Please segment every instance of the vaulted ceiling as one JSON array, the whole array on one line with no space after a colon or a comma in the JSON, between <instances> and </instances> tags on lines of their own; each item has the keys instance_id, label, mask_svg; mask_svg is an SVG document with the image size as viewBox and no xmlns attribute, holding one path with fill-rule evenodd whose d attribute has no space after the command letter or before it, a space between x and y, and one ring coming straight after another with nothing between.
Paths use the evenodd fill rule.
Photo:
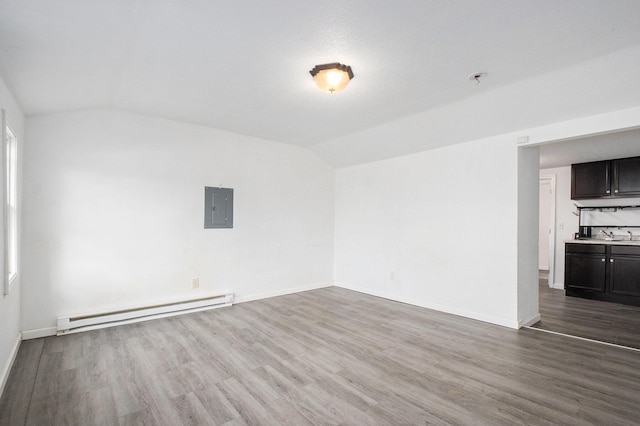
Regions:
<instances>
[{"instance_id":1,"label":"vaulted ceiling","mask_svg":"<svg viewBox=\"0 0 640 426\"><path fill-rule=\"evenodd\" d=\"M272 0L219 1L203 0L0 0L0 73L27 115L95 108L115 108L182 121L286 143L309 147L381 124L457 101L640 44L640 0L438 0L422 1L358 0L326 1ZM308 72L314 65L337 61L351 65L356 77L343 92L332 95L319 91ZM489 76L477 86L467 78L470 73L485 71Z\"/></svg>"}]
</instances>

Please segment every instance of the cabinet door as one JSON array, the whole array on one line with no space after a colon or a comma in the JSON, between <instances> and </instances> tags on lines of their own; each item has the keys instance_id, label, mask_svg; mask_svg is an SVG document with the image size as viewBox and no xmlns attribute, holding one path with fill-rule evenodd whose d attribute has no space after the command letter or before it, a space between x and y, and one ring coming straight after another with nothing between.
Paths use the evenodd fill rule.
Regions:
<instances>
[{"instance_id":1,"label":"cabinet door","mask_svg":"<svg viewBox=\"0 0 640 426\"><path fill-rule=\"evenodd\" d=\"M567 253L565 257L565 288L570 288L586 290L603 293L605 289L605 281L606 277L605 272L606 268L605 255L603 254Z\"/></svg>"},{"instance_id":2,"label":"cabinet door","mask_svg":"<svg viewBox=\"0 0 640 426\"><path fill-rule=\"evenodd\" d=\"M610 161L595 162L576 164L572 164L571 199L581 199L605 197L611 196Z\"/></svg>"},{"instance_id":3,"label":"cabinet door","mask_svg":"<svg viewBox=\"0 0 640 426\"><path fill-rule=\"evenodd\" d=\"M640 157L612 160L613 176L613 196L640 196Z\"/></svg>"},{"instance_id":4,"label":"cabinet door","mask_svg":"<svg viewBox=\"0 0 640 426\"><path fill-rule=\"evenodd\" d=\"M625 296L635 296L640 297L640 257L632 256L621 256L611 255L610 262L610 293Z\"/></svg>"}]
</instances>

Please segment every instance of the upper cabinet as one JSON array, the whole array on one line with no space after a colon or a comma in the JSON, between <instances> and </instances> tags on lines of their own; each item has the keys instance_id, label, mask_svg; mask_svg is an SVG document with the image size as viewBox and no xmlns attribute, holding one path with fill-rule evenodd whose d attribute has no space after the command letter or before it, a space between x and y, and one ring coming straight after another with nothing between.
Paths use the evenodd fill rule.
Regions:
<instances>
[{"instance_id":1,"label":"upper cabinet","mask_svg":"<svg viewBox=\"0 0 640 426\"><path fill-rule=\"evenodd\" d=\"M572 164L571 193L571 199L582 199L608 197L611 195L611 180L610 165L611 161L594 162L577 164Z\"/></svg>"},{"instance_id":2,"label":"upper cabinet","mask_svg":"<svg viewBox=\"0 0 640 426\"><path fill-rule=\"evenodd\" d=\"M635 157L631 158L612 160L613 182L612 191L614 196L624 197L635 196L640 196L640 157Z\"/></svg>"},{"instance_id":3,"label":"upper cabinet","mask_svg":"<svg viewBox=\"0 0 640 426\"><path fill-rule=\"evenodd\" d=\"M586 163L572 164L571 199L587 199L617 197L633 197L640 196L640 157L633 157L631 158L619 159Z\"/></svg>"}]
</instances>

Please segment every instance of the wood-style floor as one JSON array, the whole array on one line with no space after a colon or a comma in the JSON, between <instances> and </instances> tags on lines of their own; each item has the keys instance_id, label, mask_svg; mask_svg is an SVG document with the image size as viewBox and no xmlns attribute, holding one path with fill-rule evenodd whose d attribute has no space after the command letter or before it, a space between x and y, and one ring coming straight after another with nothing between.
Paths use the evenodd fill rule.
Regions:
<instances>
[{"instance_id":1,"label":"wood-style floor","mask_svg":"<svg viewBox=\"0 0 640 426\"><path fill-rule=\"evenodd\" d=\"M539 310L542 320L536 323L533 327L630 347L640 349L640 307L566 296L564 290L549 288L547 279L541 274L539 282Z\"/></svg>"},{"instance_id":2,"label":"wood-style floor","mask_svg":"<svg viewBox=\"0 0 640 426\"><path fill-rule=\"evenodd\" d=\"M520 424L607 425L637 424L640 419L640 356L634 351L527 329L518 331L336 288L328 288L252 302L222 309L60 337L26 341L22 345L0 405L0 425L129 424L175 425L188 424L340 425L397 424L516 425Z\"/></svg>"}]
</instances>

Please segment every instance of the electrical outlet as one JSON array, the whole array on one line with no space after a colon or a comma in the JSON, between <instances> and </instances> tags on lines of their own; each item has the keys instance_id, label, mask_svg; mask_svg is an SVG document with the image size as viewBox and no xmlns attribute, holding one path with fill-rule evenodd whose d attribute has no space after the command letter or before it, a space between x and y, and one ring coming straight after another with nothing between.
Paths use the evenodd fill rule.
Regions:
<instances>
[{"instance_id":1,"label":"electrical outlet","mask_svg":"<svg viewBox=\"0 0 640 426\"><path fill-rule=\"evenodd\" d=\"M199 287L199 278L193 278L192 281L192 289L200 288Z\"/></svg>"}]
</instances>

